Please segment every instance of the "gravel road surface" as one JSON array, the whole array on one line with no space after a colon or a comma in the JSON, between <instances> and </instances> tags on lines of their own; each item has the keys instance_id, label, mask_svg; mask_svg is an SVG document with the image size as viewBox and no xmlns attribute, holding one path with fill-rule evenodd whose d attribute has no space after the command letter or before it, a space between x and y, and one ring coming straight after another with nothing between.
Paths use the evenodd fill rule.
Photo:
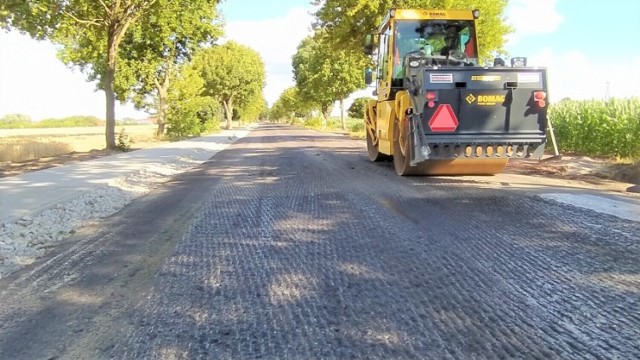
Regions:
<instances>
[{"instance_id":1,"label":"gravel road surface","mask_svg":"<svg viewBox=\"0 0 640 360\"><path fill-rule=\"evenodd\" d=\"M77 233L52 253L0 282L0 359L130 358L179 359L201 358L222 359L501 359L640 359L640 223L543 198L530 191L462 178L403 178L395 175L391 163L369 164L360 141L283 126L267 125L249 134L201 166L185 173L134 202L115 215Z\"/></svg>"}]
</instances>

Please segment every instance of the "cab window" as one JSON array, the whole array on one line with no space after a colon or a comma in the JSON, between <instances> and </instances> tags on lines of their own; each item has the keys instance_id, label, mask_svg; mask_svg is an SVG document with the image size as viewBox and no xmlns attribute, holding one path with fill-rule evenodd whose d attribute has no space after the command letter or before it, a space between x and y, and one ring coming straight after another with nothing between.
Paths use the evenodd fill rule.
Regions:
<instances>
[{"instance_id":1,"label":"cab window","mask_svg":"<svg viewBox=\"0 0 640 360\"><path fill-rule=\"evenodd\" d=\"M451 51L456 51L464 53L467 58L467 62L477 63L477 47L475 43L475 33L473 21L465 20L398 20L395 25L395 33L396 43L394 47L394 57L396 54L400 65L403 63L404 56L413 51L423 51L428 57L447 57Z\"/></svg>"},{"instance_id":2,"label":"cab window","mask_svg":"<svg viewBox=\"0 0 640 360\"><path fill-rule=\"evenodd\" d=\"M379 72L377 78L380 79L386 79L386 75L388 70L389 64L389 39L390 31L388 26L380 36L379 42L378 57L378 64L379 64L378 68Z\"/></svg>"}]
</instances>

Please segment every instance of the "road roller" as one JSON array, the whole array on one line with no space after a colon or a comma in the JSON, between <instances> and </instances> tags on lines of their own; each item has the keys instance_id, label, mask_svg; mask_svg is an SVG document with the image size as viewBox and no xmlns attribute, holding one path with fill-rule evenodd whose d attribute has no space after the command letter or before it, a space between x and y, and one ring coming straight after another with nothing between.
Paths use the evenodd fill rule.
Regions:
<instances>
[{"instance_id":1,"label":"road roller","mask_svg":"<svg viewBox=\"0 0 640 360\"><path fill-rule=\"evenodd\" d=\"M364 118L368 157L371 161L392 160L397 175L491 175L501 172L511 158L541 158L544 152L547 124L547 73L545 68L528 67L526 57L515 57L507 61L496 57L491 64L480 65L476 22L480 16L479 10L441 10L395 9L388 12L377 32L366 37L364 50L376 66L365 70L365 84L375 86L374 97L367 104Z\"/></svg>"}]
</instances>

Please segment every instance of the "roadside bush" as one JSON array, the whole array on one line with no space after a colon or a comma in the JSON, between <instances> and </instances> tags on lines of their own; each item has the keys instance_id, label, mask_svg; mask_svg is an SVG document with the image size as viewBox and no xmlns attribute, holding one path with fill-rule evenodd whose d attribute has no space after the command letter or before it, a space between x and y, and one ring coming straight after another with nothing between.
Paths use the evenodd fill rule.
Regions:
<instances>
[{"instance_id":1,"label":"roadside bush","mask_svg":"<svg viewBox=\"0 0 640 360\"><path fill-rule=\"evenodd\" d=\"M292 117L290 121L289 119L289 124L297 126L304 126L305 124L305 119L303 118L296 117Z\"/></svg>"},{"instance_id":2,"label":"roadside bush","mask_svg":"<svg viewBox=\"0 0 640 360\"><path fill-rule=\"evenodd\" d=\"M331 130L336 130L341 128L341 122L339 118L334 117L330 117L326 122L326 129Z\"/></svg>"},{"instance_id":3,"label":"roadside bush","mask_svg":"<svg viewBox=\"0 0 640 360\"><path fill-rule=\"evenodd\" d=\"M593 156L627 158L640 159L640 99L636 98L629 99L613 99L606 101L591 100L587 101L564 100L549 107L549 114L555 129L555 133L561 150L579 154Z\"/></svg>"},{"instance_id":4,"label":"roadside bush","mask_svg":"<svg viewBox=\"0 0 640 360\"><path fill-rule=\"evenodd\" d=\"M124 127L122 127L118 135L116 147L122 151L129 151L132 143L132 139L130 137L126 132Z\"/></svg>"},{"instance_id":5,"label":"roadside bush","mask_svg":"<svg viewBox=\"0 0 640 360\"><path fill-rule=\"evenodd\" d=\"M218 114L214 114L204 117L199 117L200 123L200 133L203 134L215 133L220 131L220 127L221 121Z\"/></svg>"},{"instance_id":6,"label":"roadside bush","mask_svg":"<svg viewBox=\"0 0 640 360\"><path fill-rule=\"evenodd\" d=\"M356 98L351 105L348 110L348 115L350 116L348 117L361 119L364 118L364 114L367 102L372 99L368 97L359 97L361 98Z\"/></svg>"},{"instance_id":7,"label":"roadside bush","mask_svg":"<svg viewBox=\"0 0 640 360\"><path fill-rule=\"evenodd\" d=\"M312 117L305 120L304 125L306 127L314 129L322 129L324 125L324 119L321 117Z\"/></svg>"},{"instance_id":8,"label":"roadside bush","mask_svg":"<svg viewBox=\"0 0 640 360\"><path fill-rule=\"evenodd\" d=\"M348 128L350 132L359 132L364 131L364 122L362 121L358 121L360 122L354 122L349 125Z\"/></svg>"}]
</instances>

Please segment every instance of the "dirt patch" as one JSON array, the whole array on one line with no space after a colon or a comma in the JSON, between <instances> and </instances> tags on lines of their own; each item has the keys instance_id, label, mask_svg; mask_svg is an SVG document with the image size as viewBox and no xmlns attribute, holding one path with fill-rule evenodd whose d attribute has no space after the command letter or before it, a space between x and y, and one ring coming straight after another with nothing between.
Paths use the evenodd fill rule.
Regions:
<instances>
[{"instance_id":1,"label":"dirt patch","mask_svg":"<svg viewBox=\"0 0 640 360\"><path fill-rule=\"evenodd\" d=\"M507 166L506 171L513 173L531 175L546 175L552 177L557 177L576 180L603 179L636 184L640 183L640 162L632 164L627 164L617 163L613 160L597 159L581 156L564 156L558 160L550 158L544 158L543 160L521 159L517 159L511 160Z\"/></svg>"},{"instance_id":2,"label":"dirt patch","mask_svg":"<svg viewBox=\"0 0 640 360\"><path fill-rule=\"evenodd\" d=\"M605 169L607 173L611 174L612 179L619 181L640 185L640 161L630 164L615 164L607 165Z\"/></svg>"}]
</instances>

